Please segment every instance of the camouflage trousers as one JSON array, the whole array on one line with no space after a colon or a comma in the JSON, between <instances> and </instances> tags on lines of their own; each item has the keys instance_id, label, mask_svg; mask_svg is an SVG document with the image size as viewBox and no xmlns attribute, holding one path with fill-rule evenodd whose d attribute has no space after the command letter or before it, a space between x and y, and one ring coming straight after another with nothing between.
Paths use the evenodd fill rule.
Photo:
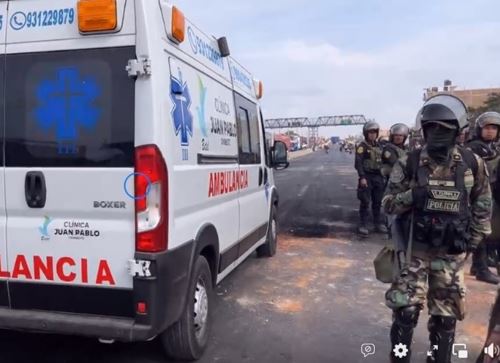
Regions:
<instances>
[{"instance_id":1,"label":"camouflage trousers","mask_svg":"<svg viewBox=\"0 0 500 363\"><path fill-rule=\"evenodd\" d=\"M407 271L402 271L386 293L386 305L393 310L408 306L417 306L422 309L426 301L430 315L453 317L459 320L463 320L465 315L465 296L464 265L467 254L451 255L427 252L414 252L411 265Z\"/></svg>"}]
</instances>

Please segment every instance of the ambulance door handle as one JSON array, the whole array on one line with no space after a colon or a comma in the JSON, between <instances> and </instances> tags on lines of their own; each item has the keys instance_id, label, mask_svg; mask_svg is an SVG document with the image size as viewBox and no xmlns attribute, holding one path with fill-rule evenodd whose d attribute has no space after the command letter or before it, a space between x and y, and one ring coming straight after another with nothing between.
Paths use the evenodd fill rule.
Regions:
<instances>
[{"instance_id":1,"label":"ambulance door handle","mask_svg":"<svg viewBox=\"0 0 500 363\"><path fill-rule=\"evenodd\" d=\"M27 205L31 208L44 208L46 201L46 185L44 175L41 171L31 171L26 174L25 183L25 194Z\"/></svg>"},{"instance_id":2,"label":"ambulance door handle","mask_svg":"<svg viewBox=\"0 0 500 363\"><path fill-rule=\"evenodd\" d=\"M259 167L259 184L257 185L261 186L263 182L263 172L262 167Z\"/></svg>"}]
</instances>

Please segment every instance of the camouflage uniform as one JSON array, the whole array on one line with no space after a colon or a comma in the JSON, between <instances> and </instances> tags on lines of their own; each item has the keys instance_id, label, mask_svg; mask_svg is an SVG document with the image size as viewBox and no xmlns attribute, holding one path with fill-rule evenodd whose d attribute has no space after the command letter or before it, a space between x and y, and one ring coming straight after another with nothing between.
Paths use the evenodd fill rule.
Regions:
<instances>
[{"instance_id":1,"label":"camouflage uniform","mask_svg":"<svg viewBox=\"0 0 500 363\"><path fill-rule=\"evenodd\" d=\"M489 174L490 187L495 200L493 204L492 229L492 234L480 244L473 256L473 267L470 272L479 280L495 284L499 283L500 279L496 276L488 269L487 258L487 249L492 251L492 255L500 253L500 230L499 226L500 212L497 201L499 192L497 185L498 179L500 156L500 148L493 143L487 143L479 138L475 138L467 144L467 147L479 156L485 161ZM500 271L500 265L498 270Z\"/></svg>"},{"instance_id":2,"label":"camouflage uniform","mask_svg":"<svg viewBox=\"0 0 500 363\"><path fill-rule=\"evenodd\" d=\"M430 315L452 316L459 320L463 320L465 314L463 301L465 294L463 271L466 250L457 249L450 255L448 246L435 247L415 241L413 245L412 256L412 263L408 275L404 276L394 283L386 294L387 304L392 309L410 305L418 305L421 309L427 293ZM465 185L468 195L471 212L469 230L471 237L468 241L467 249L477 246L481 240L491 233L490 219L491 213L491 193L484 162L480 158L476 157L478 168L476 175L469 169L465 172ZM414 207L412 190L416 185L416 181L410 180L410 176L406 175L406 166L402 161L398 161L391 175L385 196L382 202L386 212L392 214L405 214ZM420 161L427 159L434 177L449 174L450 169L436 165L427 156L425 146L420 155ZM453 160L461 161L462 157L457 146L452 152ZM425 288L429 280L429 288Z\"/></svg>"},{"instance_id":3,"label":"camouflage uniform","mask_svg":"<svg viewBox=\"0 0 500 363\"><path fill-rule=\"evenodd\" d=\"M438 344L432 339L440 339L431 333L440 330L442 339L454 340L455 320L463 320L465 316L465 299L464 266L467 251L477 246L483 238L490 234L491 194L487 171L484 162L470 151L455 147L451 150L451 161L446 165L438 165L428 155L427 146L422 149L410 152L407 159L401 159L396 163L390 176L386 192L382 202L385 212L394 215L401 215L406 222L408 232L410 223L413 219L413 239L411 264L402 270L386 293L386 305L393 310L395 319L391 331L391 341L400 339L410 346L414 328L426 300L430 314L429 325L431 344ZM461 215L461 220L444 219L446 224L445 230L441 230L441 243L437 241L434 226L429 227L422 223L422 214L418 214L423 207L441 206L443 210L453 209L453 203L459 203L461 211L471 211ZM462 190L459 202L450 202L449 196L435 195L432 188L452 186L457 190ZM414 192L423 186L419 175L421 170L426 170L427 176L426 196ZM427 362L448 362L450 358L443 358L430 356ZM408 167L410 159L414 160L414 167ZM439 221L444 212L438 212L436 216ZM392 355L391 361L411 361L397 359ZM470 166L470 159L474 160L475 168ZM468 153L466 161L463 153Z\"/></svg>"},{"instance_id":4,"label":"camouflage uniform","mask_svg":"<svg viewBox=\"0 0 500 363\"><path fill-rule=\"evenodd\" d=\"M452 255L436 251L432 252L414 251L412 257L412 261L407 273L394 282L386 294L386 303L389 308L396 309L408 306L417 306L422 309L427 299L429 315L446 316L453 317L462 321L465 315L464 298L466 293L464 278L464 265L466 258L466 253Z\"/></svg>"}]
</instances>

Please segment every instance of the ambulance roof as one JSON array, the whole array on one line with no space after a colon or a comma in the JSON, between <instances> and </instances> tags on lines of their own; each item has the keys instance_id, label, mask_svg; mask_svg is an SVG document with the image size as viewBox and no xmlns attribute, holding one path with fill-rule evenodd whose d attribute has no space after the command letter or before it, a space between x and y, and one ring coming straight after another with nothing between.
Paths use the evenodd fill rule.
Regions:
<instances>
[{"instance_id":1,"label":"ambulance roof","mask_svg":"<svg viewBox=\"0 0 500 363\"><path fill-rule=\"evenodd\" d=\"M252 74L232 57L222 57L219 48L218 43L216 38L208 35L201 30L192 22L186 17L185 24L185 31L186 33L184 42L178 45L171 43L176 47L189 56L230 82L233 81L234 89L238 92L255 101L256 101L256 87L254 78Z\"/></svg>"}]
</instances>

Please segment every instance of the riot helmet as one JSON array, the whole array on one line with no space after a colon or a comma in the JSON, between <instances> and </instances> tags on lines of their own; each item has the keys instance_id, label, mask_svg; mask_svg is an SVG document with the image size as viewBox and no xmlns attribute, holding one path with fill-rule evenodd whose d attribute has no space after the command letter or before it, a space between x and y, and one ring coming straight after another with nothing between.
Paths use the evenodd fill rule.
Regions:
<instances>
[{"instance_id":1,"label":"riot helmet","mask_svg":"<svg viewBox=\"0 0 500 363\"><path fill-rule=\"evenodd\" d=\"M366 140L367 140L369 131L376 131L377 133L377 139L379 133L380 127L378 123L374 121L369 121L363 125L363 135L365 139Z\"/></svg>"},{"instance_id":2,"label":"riot helmet","mask_svg":"<svg viewBox=\"0 0 500 363\"><path fill-rule=\"evenodd\" d=\"M491 112L486 112L481 114L476 120L475 125L475 130L477 137L481 138L482 130L485 126L492 125L497 126L498 130L497 137L495 141L498 141L500 137L500 113L489 111Z\"/></svg>"},{"instance_id":3,"label":"riot helmet","mask_svg":"<svg viewBox=\"0 0 500 363\"><path fill-rule=\"evenodd\" d=\"M416 131L421 131L422 126L421 123L422 111L422 107L418 112L416 117L414 129Z\"/></svg>"},{"instance_id":4,"label":"riot helmet","mask_svg":"<svg viewBox=\"0 0 500 363\"><path fill-rule=\"evenodd\" d=\"M438 94L428 99L424 104L419 114L420 116L420 123L422 127L431 122L450 129L456 129L457 133L468 125L467 112L467 108L463 102L458 97L448 94Z\"/></svg>"},{"instance_id":5,"label":"riot helmet","mask_svg":"<svg viewBox=\"0 0 500 363\"><path fill-rule=\"evenodd\" d=\"M400 135L404 137L404 139L402 143L403 144L405 143L409 135L409 127L402 123L397 123L393 125L392 125L390 129L389 140L391 142L393 142L393 139L394 135Z\"/></svg>"},{"instance_id":6,"label":"riot helmet","mask_svg":"<svg viewBox=\"0 0 500 363\"><path fill-rule=\"evenodd\" d=\"M430 156L438 162L444 162L448 159L450 149L455 145L457 137L462 129L468 125L467 114L467 109L464 103L458 98L449 94L439 94L428 99L424 104L419 114L423 132L424 138L427 144L427 148Z\"/></svg>"}]
</instances>

